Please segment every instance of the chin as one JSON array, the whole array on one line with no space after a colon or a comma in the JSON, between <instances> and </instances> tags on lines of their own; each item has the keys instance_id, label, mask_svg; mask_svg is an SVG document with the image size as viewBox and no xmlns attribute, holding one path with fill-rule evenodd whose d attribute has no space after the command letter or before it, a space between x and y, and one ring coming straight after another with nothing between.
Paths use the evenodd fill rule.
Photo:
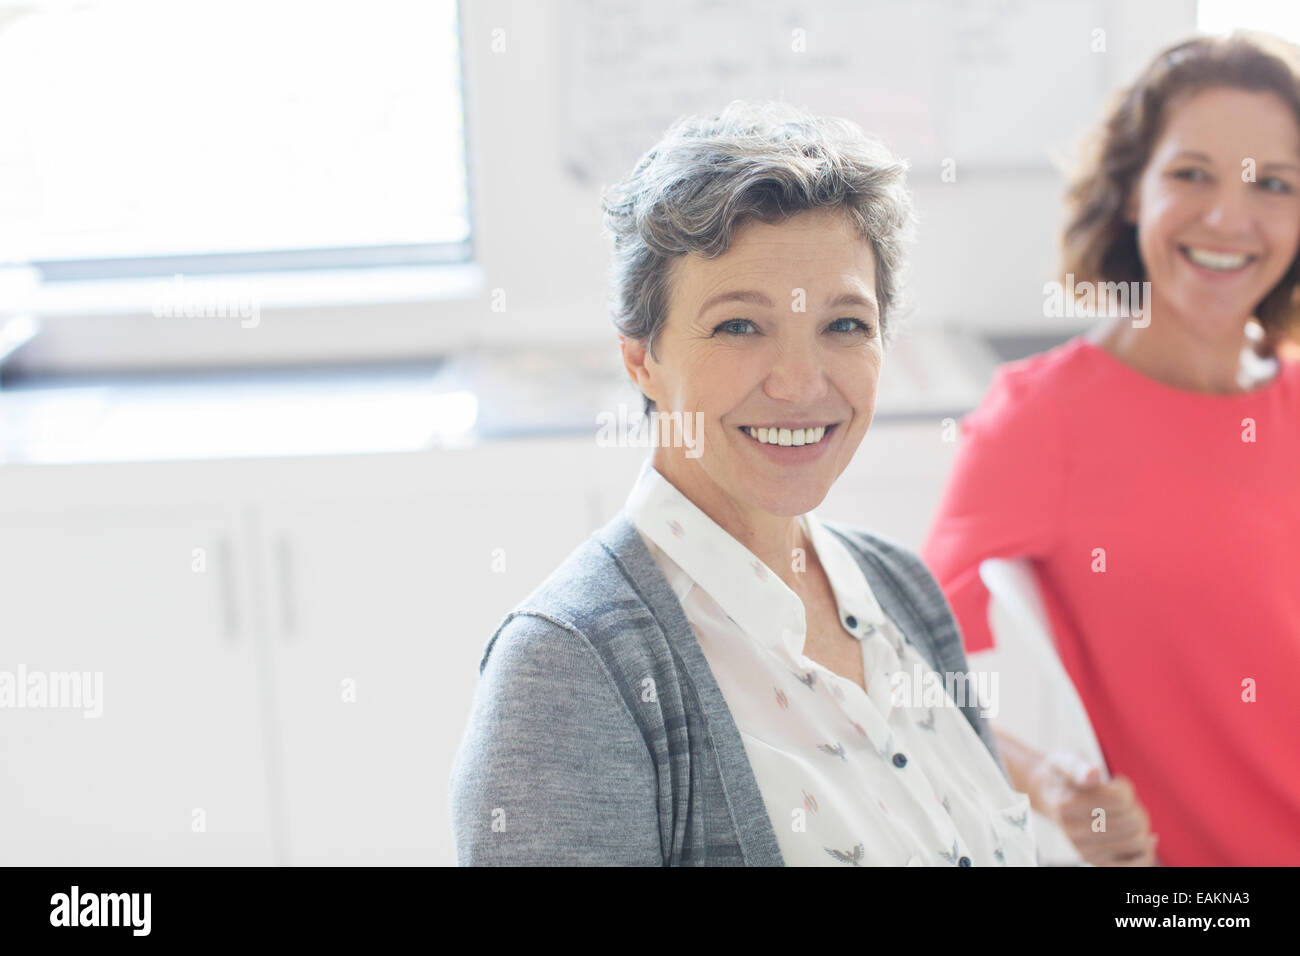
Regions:
<instances>
[{"instance_id":1,"label":"chin","mask_svg":"<svg viewBox=\"0 0 1300 956\"><path fill-rule=\"evenodd\" d=\"M1168 301L1188 322L1207 332L1212 332L1237 323L1252 313L1257 305L1274 286L1276 282L1256 290L1235 289L1207 290L1198 285L1184 282L1170 282L1169 287L1173 292ZM1159 322L1159 314L1154 314L1152 319Z\"/></svg>"},{"instance_id":2,"label":"chin","mask_svg":"<svg viewBox=\"0 0 1300 956\"><path fill-rule=\"evenodd\" d=\"M751 498L763 511L773 515L785 517L794 517L802 515L818 507L824 500L830 488L819 485L795 488L785 485L769 489L765 489Z\"/></svg>"},{"instance_id":3,"label":"chin","mask_svg":"<svg viewBox=\"0 0 1300 956\"><path fill-rule=\"evenodd\" d=\"M1251 314L1255 300L1245 301L1216 301L1212 299L1203 299L1198 302L1194 300L1185 304L1180 303L1180 307L1191 320L1191 324L1200 329L1203 334L1211 338L1217 338L1219 334L1242 323L1245 317Z\"/></svg>"}]
</instances>

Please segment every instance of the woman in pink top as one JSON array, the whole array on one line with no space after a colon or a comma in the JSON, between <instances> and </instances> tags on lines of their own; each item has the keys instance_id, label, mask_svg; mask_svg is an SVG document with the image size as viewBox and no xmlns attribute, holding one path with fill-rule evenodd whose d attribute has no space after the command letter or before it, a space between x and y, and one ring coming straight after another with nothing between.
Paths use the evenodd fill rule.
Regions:
<instances>
[{"instance_id":1,"label":"woman in pink top","mask_svg":"<svg viewBox=\"0 0 1300 956\"><path fill-rule=\"evenodd\" d=\"M1300 862L1300 365L1283 342L1295 327L1294 293L1300 273L1300 88L1290 48L1264 38L1194 38L1162 53L1115 102L1071 185L1063 246L1065 283L1044 293L1084 295L1089 283L1140 283L1139 314L1107 313L1097 285L1098 325L1049 352L1002 366L981 406L964 420L958 460L923 552L949 598L971 652L992 646L979 564L990 557L1031 559L1048 608L1057 650L1089 714L1114 781L1062 773L1061 764L1001 734L998 742L1016 786L1063 826L1087 861L1104 865L1154 862L1154 835L1159 834L1159 862L1174 865L1294 865ZM1092 832L1092 809L1109 808L1107 832Z\"/></svg>"}]
</instances>

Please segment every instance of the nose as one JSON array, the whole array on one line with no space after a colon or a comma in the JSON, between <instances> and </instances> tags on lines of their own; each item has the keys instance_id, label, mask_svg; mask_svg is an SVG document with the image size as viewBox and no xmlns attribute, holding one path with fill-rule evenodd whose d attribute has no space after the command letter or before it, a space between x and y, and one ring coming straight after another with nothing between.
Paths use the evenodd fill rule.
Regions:
<instances>
[{"instance_id":1,"label":"nose","mask_svg":"<svg viewBox=\"0 0 1300 956\"><path fill-rule=\"evenodd\" d=\"M798 407L808 407L824 397L829 387L823 360L815 344L799 341L786 341L778 345L774 359L764 382L764 393L774 400L788 403Z\"/></svg>"},{"instance_id":2,"label":"nose","mask_svg":"<svg viewBox=\"0 0 1300 956\"><path fill-rule=\"evenodd\" d=\"M1218 231L1230 235L1248 232L1250 223L1248 200L1248 184L1232 180L1221 186L1216 191L1211 202L1204 215L1204 222Z\"/></svg>"}]
</instances>

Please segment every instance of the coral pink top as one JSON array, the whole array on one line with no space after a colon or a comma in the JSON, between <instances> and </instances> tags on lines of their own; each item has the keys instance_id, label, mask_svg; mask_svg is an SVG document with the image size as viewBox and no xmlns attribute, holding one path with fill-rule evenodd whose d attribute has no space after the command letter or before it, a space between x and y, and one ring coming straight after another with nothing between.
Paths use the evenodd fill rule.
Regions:
<instances>
[{"instance_id":1,"label":"coral pink top","mask_svg":"<svg viewBox=\"0 0 1300 956\"><path fill-rule=\"evenodd\" d=\"M1031 559L1047 604L1059 656L1081 696L1112 774L1130 777L1159 837L1158 857L1168 865L1300 865L1300 362L1285 362L1268 385L1245 394L1218 397L1158 384L1081 337L1048 351L1001 367L980 407L963 420L961 445L952 476L922 553L954 608L969 652L991 647L987 597L977 569L986 557Z\"/></svg>"}]
</instances>

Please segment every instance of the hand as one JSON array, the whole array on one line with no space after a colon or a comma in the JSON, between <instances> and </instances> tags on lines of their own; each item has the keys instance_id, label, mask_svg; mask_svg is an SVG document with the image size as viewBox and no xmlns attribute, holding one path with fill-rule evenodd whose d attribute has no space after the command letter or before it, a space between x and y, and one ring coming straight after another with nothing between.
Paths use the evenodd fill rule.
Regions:
<instances>
[{"instance_id":1,"label":"hand","mask_svg":"<svg viewBox=\"0 0 1300 956\"><path fill-rule=\"evenodd\" d=\"M1030 777L1034 807L1062 828L1085 861L1097 866L1159 866L1155 856L1157 836L1149 831L1149 817L1138 799L1132 783L1122 776L1103 782L1101 770L1072 753L1059 751L1040 758ZM1104 821L1105 831L1094 831L1094 819ZM1095 814L1096 809L1105 810L1103 818Z\"/></svg>"}]
</instances>

